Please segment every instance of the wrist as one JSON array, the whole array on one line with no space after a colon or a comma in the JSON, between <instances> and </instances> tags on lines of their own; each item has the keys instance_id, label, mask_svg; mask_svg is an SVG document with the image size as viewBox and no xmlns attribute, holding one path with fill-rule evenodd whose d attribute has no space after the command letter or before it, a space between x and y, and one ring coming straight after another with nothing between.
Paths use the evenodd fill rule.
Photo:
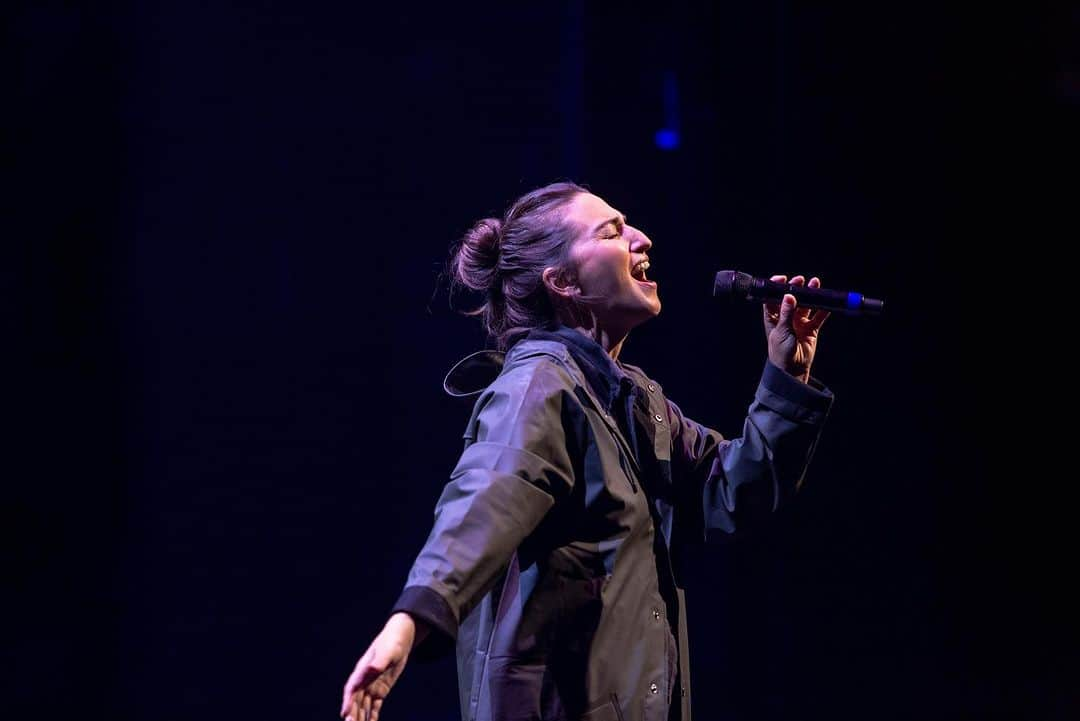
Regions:
<instances>
[{"instance_id":1,"label":"wrist","mask_svg":"<svg viewBox=\"0 0 1080 721\"><path fill-rule=\"evenodd\" d=\"M430 627L425 623L406 612L398 612L391 615L386 624L386 629L391 629L398 633L403 635L408 639L411 646L414 647L420 643L428 634Z\"/></svg>"},{"instance_id":2,"label":"wrist","mask_svg":"<svg viewBox=\"0 0 1080 721\"><path fill-rule=\"evenodd\" d=\"M808 383L810 378L809 367L807 366L792 364L790 365L786 363L773 361L770 359L773 365L786 374L798 380L803 383Z\"/></svg>"}]
</instances>

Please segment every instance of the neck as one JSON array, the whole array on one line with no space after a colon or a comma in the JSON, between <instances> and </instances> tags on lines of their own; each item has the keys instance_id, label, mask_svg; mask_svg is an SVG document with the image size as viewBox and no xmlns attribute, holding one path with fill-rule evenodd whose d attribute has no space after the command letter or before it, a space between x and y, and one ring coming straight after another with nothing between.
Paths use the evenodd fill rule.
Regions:
<instances>
[{"instance_id":1,"label":"neck","mask_svg":"<svg viewBox=\"0 0 1080 721\"><path fill-rule=\"evenodd\" d=\"M596 326L588 327L578 324L563 323L568 327L597 342L613 360L617 360L618 356L625 341L628 335L626 331L619 332L601 328Z\"/></svg>"}]
</instances>

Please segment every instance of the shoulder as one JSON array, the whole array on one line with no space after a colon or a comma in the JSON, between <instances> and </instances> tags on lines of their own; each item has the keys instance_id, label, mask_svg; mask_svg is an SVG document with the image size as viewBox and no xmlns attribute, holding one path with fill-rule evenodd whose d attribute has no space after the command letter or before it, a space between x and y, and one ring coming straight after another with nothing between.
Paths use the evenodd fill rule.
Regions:
<instances>
[{"instance_id":1,"label":"shoulder","mask_svg":"<svg viewBox=\"0 0 1080 721\"><path fill-rule=\"evenodd\" d=\"M545 354L539 354L509 360L498 377L491 383L483 395L510 395L532 403L540 402L560 397L568 391L572 395L577 382L567 366L562 360Z\"/></svg>"},{"instance_id":2,"label":"shoulder","mask_svg":"<svg viewBox=\"0 0 1080 721\"><path fill-rule=\"evenodd\" d=\"M564 435L552 431L557 428L578 428L581 416L581 404L575 391L576 383L570 372L555 358L534 357L507 364L499 375L477 398L466 436L521 448L541 448Z\"/></svg>"},{"instance_id":3,"label":"shoulder","mask_svg":"<svg viewBox=\"0 0 1080 721\"><path fill-rule=\"evenodd\" d=\"M480 393L473 412L486 420L510 424L524 423L545 425L556 422L563 422L578 415L581 404L578 391L583 381L565 346L559 343L521 341L508 352L501 373Z\"/></svg>"},{"instance_id":4,"label":"shoulder","mask_svg":"<svg viewBox=\"0 0 1080 721\"><path fill-rule=\"evenodd\" d=\"M663 391L662 386L659 382L648 375L638 366L620 361L619 364L622 370L628 374L634 381L638 385L646 388L651 391L662 393Z\"/></svg>"}]
</instances>

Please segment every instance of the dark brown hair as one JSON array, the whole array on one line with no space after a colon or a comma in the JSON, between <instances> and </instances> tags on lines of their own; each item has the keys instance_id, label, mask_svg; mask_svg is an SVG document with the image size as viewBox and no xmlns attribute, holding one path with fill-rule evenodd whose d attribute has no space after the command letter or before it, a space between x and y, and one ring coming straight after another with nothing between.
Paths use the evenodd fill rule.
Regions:
<instances>
[{"instance_id":1,"label":"dark brown hair","mask_svg":"<svg viewBox=\"0 0 1080 721\"><path fill-rule=\"evenodd\" d=\"M514 202L502 218L485 218L475 223L454 249L450 263L452 284L486 293L486 301L468 315L481 315L486 330L499 349L504 350L531 329L549 325L556 317L541 277L545 267L563 267L577 229L565 219L565 207L579 194L589 191L571 182L558 182L529 192Z\"/></svg>"}]
</instances>

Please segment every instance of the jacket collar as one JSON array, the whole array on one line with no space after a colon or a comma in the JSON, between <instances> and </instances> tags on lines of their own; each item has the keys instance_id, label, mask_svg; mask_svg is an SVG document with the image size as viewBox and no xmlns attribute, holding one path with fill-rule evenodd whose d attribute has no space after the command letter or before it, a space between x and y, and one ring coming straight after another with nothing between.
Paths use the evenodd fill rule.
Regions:
<instances>
[{"instance_id":1,"label":"jacket collar","mask_svg":"<svg viewBox=\"0 0 1080 721\"><path fill-rule=\"evenodd\" d=\"M463 397L478 394L491 384L500 373L504 365L505 355L502 351L488 350L481 350L464 357L451 367L444 379L443 386L445 392L452 396Z\"/></svg>"},{"instance_id":2,"label":"jacket collar","mask_svg":"<svg viewBox=\"0 0 1080 721\"><path fill-rule=\"evenodd\" d=\"M624 384L632 384L632 380L601 346L596 341L569 327L559 325L551 329L535 329L529 332L527 339L559 341L565 345L581 370L594 393L605 405L607 411L611 412Z\"/></svg>"},{"instance_id":3,"label":"jacket collar","mask_svg":"<svg viewBox=\"0 0 1080 721\"><path fill-rule=\"evenodd\" d=\"M631 377L597 342L575 330L562 325L556 325L548 328L532 330L505 353L492 350L477 351L461 359L450 369L443 382L444 390L452 396L461 397L478 394L494 381L505 365L528 353L539 352L559 357L570 356L585 377L585 382L610 413L624 386L634 385Z\"/></svg>"},{"instance_id":4,"label":"jacket collar","mask_svg":"<svg viewBox=\"0 0 1080 721\"><path fill-rule=\"evenodd\" d=\"M444 378L443 388L451 396L462 397L480 394L498 377L506 366L511 365L521 359L537 355L547 355L560 362L569 369L580 383L586 382L581 376L581 371L577 369L567 348L563 343L555 341L523 339L516 343L506 352L488 349L472 353L455 363Z\"/></svg>"}]
</instances>

